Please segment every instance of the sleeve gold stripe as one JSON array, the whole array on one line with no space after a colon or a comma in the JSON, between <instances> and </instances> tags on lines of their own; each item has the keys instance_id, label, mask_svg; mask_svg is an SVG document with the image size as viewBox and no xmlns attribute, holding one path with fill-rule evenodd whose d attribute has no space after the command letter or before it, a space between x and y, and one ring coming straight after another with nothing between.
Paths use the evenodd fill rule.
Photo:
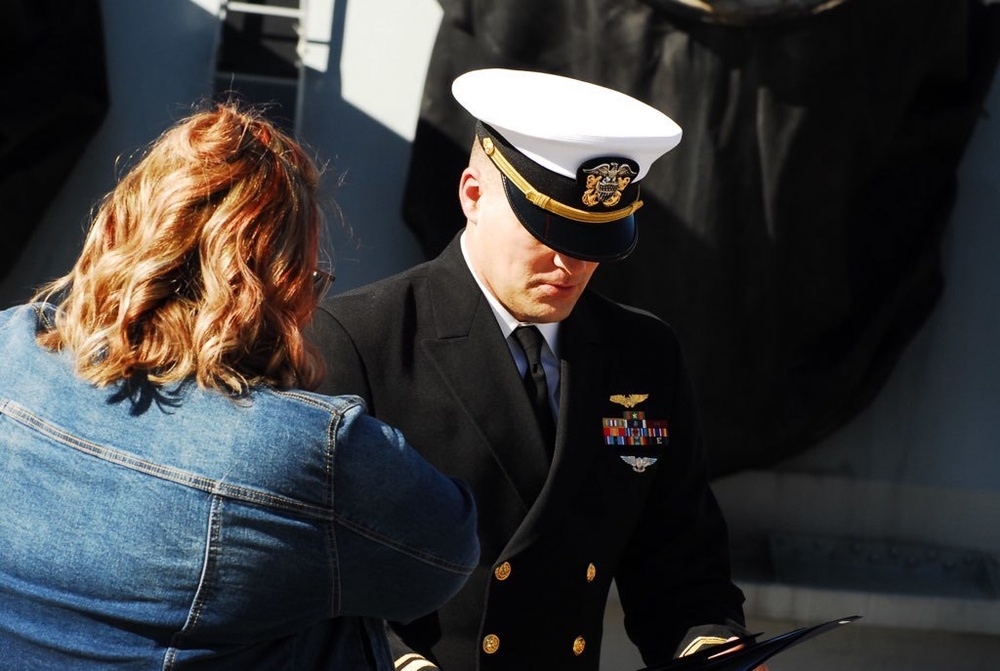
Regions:
<instances>
[{"instance_id":1,"label":"sleeve gold stripe","mask_svg":"<svg viewBox=\"0 0 1000 671\"><path fill-rule=\"evenodd\" d=\"M692 640L678 656L682 657L690 655L706 647L720 645L734 639L711 636L700 636Z\"/></svg>"},{"instance_id":2,"label":"sleeve gold stripe","mask_svg":"<svg viewBox=\"0 0 1000 671\"><path fill-rule=\"evenodd\" d=\"M439 668L422 656L416 653L408 653L396 659L394 665L395 671L425 671L436 670Z\"/></svg>"}]
</instances>

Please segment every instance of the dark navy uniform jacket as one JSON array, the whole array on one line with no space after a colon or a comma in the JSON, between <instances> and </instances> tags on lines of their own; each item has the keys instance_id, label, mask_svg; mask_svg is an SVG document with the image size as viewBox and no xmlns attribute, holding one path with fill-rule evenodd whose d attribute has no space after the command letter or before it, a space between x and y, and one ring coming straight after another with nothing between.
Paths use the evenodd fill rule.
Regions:
<instances>
[{"instance_id":1,"label":"dark navy uniform jacket","mask_svg":"<svg viewBox=\"0 0 1000 671\"><path fill-rule=\"evenodd\" d=\"M403 430L408 441L441 470L469 482L478 500L481 564L459 594L436 613L395 628L406 644L450 671L470 669L598 669L605 603L613 580L617 581L628 633L648 664L669 659L694 634L728 635L742 623L742 593L730 581L726 526L708 485L706 457L692 388L673 330L652 315L616 304L588 291L560 327L560 408L554 456L550 464L515 364L494 315L466 265L457 237L438 258L389 279L327 299L315 317L315 341L325 353L328 369L322 393L359 393L375 416Z\"/></svg>"}]
</instances>

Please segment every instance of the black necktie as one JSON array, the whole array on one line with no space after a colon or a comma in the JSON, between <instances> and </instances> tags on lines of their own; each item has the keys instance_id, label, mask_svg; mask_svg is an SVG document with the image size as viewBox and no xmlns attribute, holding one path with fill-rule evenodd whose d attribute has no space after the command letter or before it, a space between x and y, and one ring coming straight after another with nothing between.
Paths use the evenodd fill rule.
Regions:
<instances>
[{"instance_id":1,"label":"black necktie","mask_svg":"<svg viewBox=\"0 0 1000 671\"><path fill-rule=\"evenodd\" d=\"M535 326L523 326L515 329L513 335L525 352L528 364L527 370L523 380L525 388L532 405L550 456L554 448L555 432L555 426L549 400L549 390L543 366L541 362L541 351L544 338Z\"/></svg>"}]
</instances>

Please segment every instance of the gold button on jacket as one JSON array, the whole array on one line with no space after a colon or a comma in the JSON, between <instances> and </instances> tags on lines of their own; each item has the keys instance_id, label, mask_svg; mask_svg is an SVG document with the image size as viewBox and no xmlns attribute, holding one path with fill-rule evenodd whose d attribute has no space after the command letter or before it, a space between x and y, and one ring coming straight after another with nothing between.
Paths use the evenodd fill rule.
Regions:
<instances>
[{"instance_id":1,"label":"gold button on jacket","mask_svg":"<svg viewBox=\"0 0 1000 671\"><path fill-rule=\"evenodd\" d=\"M494 654L499 649L500 641L498 636L491 634L484 637L482 645L483 649L486 654Z\"/></svg>"},{"instance_id":2,"label":"gold button on jacket","mask_svg":"<svg viewBox=\"0 0 1000 671\"><path fill-rule=\"evenodd\" d=\"M510 576L511 572L511 564L505 561L501 565L497 566L494 572L496 579L500 581L504 581Z\"/></svg>"}]
</instances>

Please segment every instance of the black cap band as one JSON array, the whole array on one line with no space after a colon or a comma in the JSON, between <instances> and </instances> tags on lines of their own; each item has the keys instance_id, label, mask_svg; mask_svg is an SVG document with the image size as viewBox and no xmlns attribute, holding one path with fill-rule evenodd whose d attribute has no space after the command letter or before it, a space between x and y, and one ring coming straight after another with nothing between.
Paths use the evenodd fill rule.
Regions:
<instances>
[{"instance_id":1,"label":"black cap band","mask_svg":"<svg viewBox=\"0 0 1000 671\"><path fill-rule=\"evenodd\" d=\"M477 122L477 142L501 172L508 201L519 220L532 235L554 250L579 259L602 262L619 260L631 253L637 243L637 229L633 212L643 205L639 197L639 185L631 179L639 172L636 162L624 157L600 157L589 160L579 166L576 180L548 170L520 152L488 125Z\"/></svg>"}]
</instances>

